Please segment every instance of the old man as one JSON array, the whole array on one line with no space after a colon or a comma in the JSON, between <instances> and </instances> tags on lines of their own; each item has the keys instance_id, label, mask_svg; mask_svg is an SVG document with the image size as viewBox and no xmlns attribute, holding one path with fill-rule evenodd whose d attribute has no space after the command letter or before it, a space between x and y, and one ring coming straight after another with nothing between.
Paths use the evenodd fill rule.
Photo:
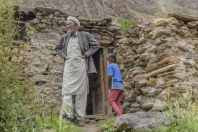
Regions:
<instances>
[{"instance_id":1,"label":"old man","mask_svg":"<svg viewBox=\"0 0 198 132\"><path fill-rule=\"evenodd\" d=\"M99 44L92 35L86 32L78 31L79 26L80 28L80 23L78 19L72 16L69 16L66 21L67 32L61 39L60 43L56 48L58 55L62 57L65 61L63 77L62 94L63 98L62 99L62 104L61 115L66 118L73 122L75 122L79 119L83 118L86 114L87 95L89 90L88 73L96 73L96 69L93 60L92 55L100 48Z\"/></svg>"}]
</instances>

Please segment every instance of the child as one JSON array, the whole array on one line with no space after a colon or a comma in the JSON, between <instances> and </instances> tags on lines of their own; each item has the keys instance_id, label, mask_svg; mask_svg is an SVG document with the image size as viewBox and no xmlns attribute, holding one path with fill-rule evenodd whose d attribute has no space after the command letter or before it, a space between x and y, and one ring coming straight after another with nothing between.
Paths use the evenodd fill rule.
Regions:
<instances>
[{"instance_id":1,"label":"child","mask_svg":"<svg viewBox=\"0 0 198 132\"><path fill-rule=\"evenodd\" d=\"M122 112L121 99L122 101L124 91L123 84L122 76L119 68L116 63L116 57L114 55L110 55L107 59L107 63L108 63L107 67L108 81L109 85L111 85L110 87L110 91L109 102L116 114L116 116L120 116L124 113Z\"/></svg>"}]
</instances>

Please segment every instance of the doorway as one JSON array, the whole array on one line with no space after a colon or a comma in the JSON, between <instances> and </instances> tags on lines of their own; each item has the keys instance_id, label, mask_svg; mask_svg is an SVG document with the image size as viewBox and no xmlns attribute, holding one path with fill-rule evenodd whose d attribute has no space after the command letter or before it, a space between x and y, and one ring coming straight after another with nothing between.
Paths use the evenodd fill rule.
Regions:
<instances>
[{"instance_id":1,"label":"doorway","mask_svg":"<svg viewBox=\"0 0 198 132\"><path fill-rule=\"evenodd\" d=\"M100 114L104 115L108 114L108 89L105 79L106 81L107 76L106 75L106 68L107 64L106 63L107 58L106 60L107 52L107 47L102 47L92 56L94 61L95 66L97 71L97 74L90 74L89 77L89 92L87 102L87 115L96 115Z\"/></svg>"}]
</instances>

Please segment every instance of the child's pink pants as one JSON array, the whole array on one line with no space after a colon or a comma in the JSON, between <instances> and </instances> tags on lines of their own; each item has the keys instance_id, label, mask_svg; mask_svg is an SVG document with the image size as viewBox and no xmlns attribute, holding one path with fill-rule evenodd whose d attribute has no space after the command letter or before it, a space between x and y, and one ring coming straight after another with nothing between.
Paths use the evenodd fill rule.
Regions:
<instances>
[{"instance_id":1,"label":"child's pink pants","mask_svg":"<svg viewBox=\"0 0 198 132\"><path fill-rule=\"evenodd\" d=\"M121 101L123 97L123 90L116 89L112 89L110 90L109 103L112 107L116 114L116 116L119 116L123 114L121 103Z\"/></svg>"}]
</instances>

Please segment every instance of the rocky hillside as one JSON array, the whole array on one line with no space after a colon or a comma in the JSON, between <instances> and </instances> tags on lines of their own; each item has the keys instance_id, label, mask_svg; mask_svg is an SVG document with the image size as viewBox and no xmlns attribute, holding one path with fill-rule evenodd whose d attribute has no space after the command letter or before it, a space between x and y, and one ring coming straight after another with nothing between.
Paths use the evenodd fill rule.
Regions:
<instances>
[{"instance_id":1,"label":"rocky hillside","mask_svg":"<svg viewBox=\"0 0 198 132\"><path fill-rule=\"evenodd\" d=\"M150 21L157 17L165 17L167 13L172 12L177 12L194 15L194 16L198 16L198 10L197 12L198 5L198 1L196 0L23 0L23 2L19 2L22 0L13 0L15 1L26 7L30 8L34 8L38 6L42 6L47 7L60 9L65 11L72 15L75 15L83 17L88 17L89 19L102 18L109 16L118 16L126 18L132 18L134 21L139 22L145 22Z\"/></svg>"}]
</instances>

